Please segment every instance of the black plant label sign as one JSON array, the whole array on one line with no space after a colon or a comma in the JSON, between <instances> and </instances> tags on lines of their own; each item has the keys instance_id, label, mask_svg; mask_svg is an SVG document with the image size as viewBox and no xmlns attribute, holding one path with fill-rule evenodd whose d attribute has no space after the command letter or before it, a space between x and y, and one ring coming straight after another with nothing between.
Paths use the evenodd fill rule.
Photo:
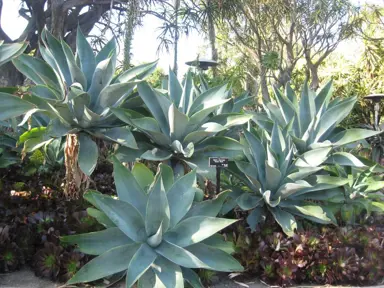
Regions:
<instances>
[{"instance_id":1,"label":"black plant label sign","mask_svg":"<svg viewBox=\"0 0 384 288\"><path fill-rule=\"evenodd\" d=\"M228 158L214 157L209 157L209 167L223 168L227 168L228 166Z\"/></svg>"}]
</instances>

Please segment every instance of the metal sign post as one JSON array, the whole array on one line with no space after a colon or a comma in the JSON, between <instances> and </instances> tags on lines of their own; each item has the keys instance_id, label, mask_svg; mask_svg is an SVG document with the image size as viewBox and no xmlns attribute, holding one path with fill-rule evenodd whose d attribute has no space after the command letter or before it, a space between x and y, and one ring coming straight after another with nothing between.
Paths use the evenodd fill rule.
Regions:
<instances>
[{"instance_id":1,"label":"metal sign post","mask_svg":"<svg viewBox=\"0 0 384 288\"><path fill-rule=\"evenodd\" d=\"M220 180L221 168L227 168L228 166L228 158L214 157L209 157L209 167L213 167L216 168L216 194L219 194L220 192Z\"/></svg>"}]
</instances>

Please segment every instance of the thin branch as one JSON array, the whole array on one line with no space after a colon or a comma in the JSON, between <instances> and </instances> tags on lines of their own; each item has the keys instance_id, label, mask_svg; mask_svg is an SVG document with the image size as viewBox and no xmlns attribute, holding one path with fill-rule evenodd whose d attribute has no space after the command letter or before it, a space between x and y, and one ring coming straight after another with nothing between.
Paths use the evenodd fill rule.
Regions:
<instances>
[{"instance_id":1,"label":"thin branch","mask_svg":"<svg viewBox=\"0 0 384 288\"><path fill-rule=\"evenodd\" d=\"M63 3L63 11L66 11L73 7L91 5L101 5L110 4L111 2L111 0L70 0ZM129 0L115 0L116 3L125 3Z\"/></svg>"}]
</instances>

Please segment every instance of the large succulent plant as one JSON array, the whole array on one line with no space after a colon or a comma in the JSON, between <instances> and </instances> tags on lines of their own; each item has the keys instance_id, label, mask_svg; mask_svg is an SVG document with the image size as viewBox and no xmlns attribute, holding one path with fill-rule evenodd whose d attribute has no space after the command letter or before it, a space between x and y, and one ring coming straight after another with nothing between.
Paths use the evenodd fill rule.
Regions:
<instances>
[{"instance_id":1,"label":"large succulent plant","mask_svg":"<svg viewBox=\"0 0 384 288\"><path fill-rule=\"evenodd\" d=\"M250 211L247 221L253 231L265 217L268 210L287 235L292 235L297 226L295 215L304 218L323 224L336 223L333 215L329 209L317 202L311 201L313 195L318 196L319 190L330 189L344 184L348 181L327 175L313 175L323 168L320 166L327 158L331 150L330 146L319 148L304 153L295 160L293 151L294 147L286 131L282 131L277 123L275 123L270 136L265 130L260 133L244 130L244 151L247 161L237 161L229 170L247 185L237 198L237 203L241 209ZM326 197L317 197L317 199L326 201Z\"/></svg>"},{"instance_id":2,"label":"large succulent plant","mask_svg":"<svg viewBox=\"0 0 384 288\"><path fill-rule=\"evenodd\" d=\"M127 126L110 112L110 107L117 107L125 103L136 87L137 81L149 75L156 66L156 62L145 65L138 66L115 76L116 60L116 41L112 40L96 55L79 28L77 38L77 49L75 55L66 43L55 38L45 29L42 34L40 49L44 61L28 55L22 55L12 61L17 69L36 84L30 88L31 95L26 95L22 98L33 105L32 109L25 115L24 122L34 113L42 111L50 116L51 120L45 134L41 135L40 139L26 140L25 145L26 151L31 151L43 145L46 141L67 135L76 135L79 146L78 156L80 169L89 176L94 170L98 156L97 144L91 138L102 138L135 149L137 145L131 131L123 126ZM0 95L1 102L3 97Z\"/></svg>"},{"instance_id":3,"label":"large succulent plant","mask_svg":"<svg viewBox=\"0 0 384 288\"><path fill-rule=\"evenodd\" d=\"M30 119L29 123L23 123L23 125L17 125L21 117L14 118L0 122L0 168L4 168L16 163L20 162L23 153L22 144L29 139L36 138L38 142L44 134L50 119L46 115L39 113L35 113ZM64 142L62 138L52 138L43 145L42 149L47 167L52 168L63 164L64 156ZM29 142L31 143L35 141L34 140Z\"/></svg>"},{"instance_id":4,"label":"large succulent plant","mask_svg":"<svg viewBox=\"0 0 384 288\"><path fill-rule=\"evenodd\" d=\"M239 271L243 268L233 257L218 248L225 242L217 232L237 221L216 217L228 192L223 192L217 199L193 204L196 188L196 174L195 170L175 180L172 171L169 166L161 164L155 177L151 173L143 164L131 172L115 159L114 164L115 180L119 201L96 192L88 192L83 196L97 208L89 211L108 229L98 232L62 237L64 242L78 245L79 250L84 253L98 256L83 267L76 274L67 284L72 284L93 281L123 271L127 271L126 283L128 287L132 287L138 280L138 287L184 287L184 279L195 287L202 287L198 277L190 268L202 268L220 271Z\"/></svg>"},{"instance_id":5,"label":"large succulent plant","mask_svg":"<svg viewBox=\"0 0 384 288\"><path fill-rule=\"evenodd\" d=\"M365 217L368 218L372 211L383 213L384 211L384 205L382 202L384 199L384 194L381 192L384 187L384 181L382 181L382 177L374 173L375 167L365 169L335 165L326 168L329 173L333 176L345 179L346 183L344 186L326 190L321 192L322 198L326 197L328 202L335 212L341 212L341 216L344 221L349 224L355 224L357 218L365 210ZM312 199L316 200L316 196Z\"/></svg>"},{"instance_id":6,"label":"large succulent plant","mask_svg":"<svg viewBox=\"0 0 384 288\"><path fill-rule=\"evenodd\" d=\"M254 121L261 127L271 132L273 127L273 123L276 122L283 128L287 129L299 153L303 153L307 151L321 147L338 147L376 135L381 132L358 128L348 129L343 129L338 126L350 113L357 100L357 96L343 99L337 98L331 100L332 94L332 81L329 81L317 94L308 87L308 83L305 83L301 94L300 102L290 85L286 85L285 95L274 86L274 92L276 103L266 101L263 105L265 110L263 113L254 113Z\"/></svg>"},{"instance_id":7,"label":"large succulent plant","mask_svg":"<svg viewBox=\"0 0 384 288\"><path fill-rule=\"evenodd\" d=\"M132 161L136 157L149 160L162 161L170 159L184 161L193 168L198 167L198 173L207 173L208 156L234 157L241 154L241 145L231 138L219 135L234 126L246 123L250 119L249 115L238 113L222 113L221 111L225 104L231 101L230 94L225 85L209 89L200 94L198 89L194 86L191 73L187 74L184 85L181 84L171 70L169 74L168 93L163 93L151 88L145 81L138 84L138 92L152 116L148 117L127 109L112 109L117 117L134 127L146 137L139 145L139 154L130 152L129 149L123 148L118 153L126 156L121 158Z\"/></svg>"}]
</instances>

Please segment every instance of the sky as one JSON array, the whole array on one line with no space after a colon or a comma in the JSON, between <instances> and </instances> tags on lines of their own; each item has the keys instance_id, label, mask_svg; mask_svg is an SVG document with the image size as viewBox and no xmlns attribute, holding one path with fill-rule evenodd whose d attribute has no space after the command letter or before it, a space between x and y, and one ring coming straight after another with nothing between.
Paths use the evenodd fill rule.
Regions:
<instances>
[{"instance_id":1,"label":"sky","mask_svg":"<svg viewBox=\"0 0 384 288\"><path fill-rule=\"evenodd\" d=\"M159 58L159 65L164 71L168 71L168 67L173 65L173 55L163 51L159 54L157 54L157 49L159 41L157 39L159 32L157 28L161 25L161 21L153 16L144 17L143 25L137 28L135 32L132 50L133 58L133 64L139 64L153 61ZM210 51L202 52L200 48L204 46L205 42L205 38L194 31L188 37L182 36L179 43L179 49L178 62L180 74L182 74L187 71L188 67L185 62L196 59L200 52L200 58L204 58L210 55ZM19 37L27 24L26 20L19 16L18 12L21 1L19 0L3 0L3 10L1 23L4 30L10 38L15 39Z\"/></svg>"},{"instance_id":2,"label":"sky","mask_svg":"<svg viewBox=\"0 0 384 288\"><path fill-rule=\"evenodd\" d=\"M157 37L159 33L158 28L161 24L160 20L153 16L148 16L144 18L142 26L137 28L135 32L132 50L133 56L133 64L138 64L148 62L159 59L159 66L166 72L169 66L173 66L173 55L164 51L157 55L158 42ZM207 40L204 35L193 30L188 37L182 36L179 43L179 55L178 59L179 71L181 75L189 68L184 62L196 59L199 53L199 58L210 58L210 51L201 49L207 46ZM3 0L2 26L5 32L13 39L19 37L28 23L20 16L18 12L21 0ZM343 53L346 58L356 58L356 51L358 48L354 43L342 43L338 49L338 51ZM384 0L350 0L356 4L362 4L366 3L375 4L384 4Z\"/></svg>"}]
</instances>

